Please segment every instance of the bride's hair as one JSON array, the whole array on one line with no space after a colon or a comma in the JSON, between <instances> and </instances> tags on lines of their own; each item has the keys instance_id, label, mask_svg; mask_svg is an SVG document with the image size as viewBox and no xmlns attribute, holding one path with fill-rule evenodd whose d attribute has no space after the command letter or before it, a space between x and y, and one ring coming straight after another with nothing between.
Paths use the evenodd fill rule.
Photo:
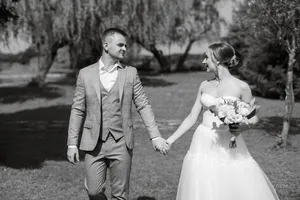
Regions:
<instances>
[{"instance_id":1,"label":"bride's hair","mask_svg":"<svg viewBox=\"0 0 300 200\"><path fill-rule=\"evenodd\" d=\"M211 51L212 57L216 60L218 64L222 64L229 68L232 67L236 66L238 63L239 62L235 54L235 51L233 47L227 43L223 42L221 43L215 43L213 44L208 47Z\"/></svg>"}]
</instances>

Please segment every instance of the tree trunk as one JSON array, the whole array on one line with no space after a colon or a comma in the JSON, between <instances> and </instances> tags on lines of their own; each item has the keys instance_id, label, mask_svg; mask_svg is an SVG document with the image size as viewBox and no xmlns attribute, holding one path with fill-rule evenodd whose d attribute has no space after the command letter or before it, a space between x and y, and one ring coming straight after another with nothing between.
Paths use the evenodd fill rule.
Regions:
<instances>
[{"instance_id":1,"label":"tree trunk","mask_svg":"<svg viewBox=\"0 0 300 200\"><path fill-rule=\"evenodd\" d=\"M79 57L76 52L76 48L75 45L70 44L69 46L69 50L70 64L70 69L76 71L74 70L78 69L78 61Z\"/></svg>"},{"instance_id":2,"label":"tree trunk","mask_svg":"<svg viewBox=\"0 0 300 200\"><path fill-rule=\"evenodd\" d=\"M161 71L166 72L170 72L169 64L167 59L164 55L162 51L157 49L155 45L151 45L150 47L150 51L152 52L154 56L157 60L161 68Z\"/></svg>"},{"instance_id":3,"label":"tree trunk","mask_svg":"<svg viewBox=\"0 0 300 200\"><path fill-rule=\"evenodd\" d=\"M70 69L74 70L74 72L79 70L82 68L92 64L96 62L100 59L102 52L102 48L101 44L95 44L95 42L89 41L89 43L80 44L82 43L75 44L71 44L69 45L70 65Z\"/></svg>"},{"instance_id":4,"label":"tree trunk","mask_svg":"<svg viewBox=\"0 0 300 200\"><path fill-rule=\"evenodd\" d=\"M283 122L283 127L277 143L277 146L282 147L286 147L287 143L287 139L290 126L290 121L294 104L294 100L293 81L293 70L295 62L295 49L293 49L293 50L289 52L289 58L287 74L287 79L285 93L286 91L285 102L285 112Z\"/></svg>"},{"instance_id":5,"label":"tree trunk","mask_svg":"<svg viewBox=\"0 0 300 200\"><path fill-rule=\"evenodd\" d=\"M185 50L184 54L181 55L178 62L176 67L176 71L180 71L183 70L185 60L187 59L189 52L193 44L196 40L192 39L191 38L188 42L188 44Z\"/></svg>"},{"instance_id":6,"label":"tree trunk","mask_svg":"<svg viewBox=\"0 0 300 200\"><path fill-rule=\"evenodd\" d=\"M133 40L134 41L141 45L144 48L150 51L157 60L160 66L161 70L161 71L166 72L170 72L170 67L168 63L168 59L164 56L162 51L157 49L155 45L156 44L153 44L147 45L142 42L138 39L136 38L132 38Z\"/></svg>"},{"instance_id":7,"label":"tree trunk","mask_svg":"<svg viewBox=\"0 0 300 200\"><path fill-rule=\"evenodd\" d=\"M39 55L38 70L37 74L34 76L28 84L28 86L38 87L42 87L44 86L46 77L53 63L54 59L57 54L58 49L63 45L61 44L53 44L52 47L47 50L47 47L49 46L45 46L45 48L39 49L44 53ZM45 56L42 56L43 55Z\"/></svg>"}]
</instances>

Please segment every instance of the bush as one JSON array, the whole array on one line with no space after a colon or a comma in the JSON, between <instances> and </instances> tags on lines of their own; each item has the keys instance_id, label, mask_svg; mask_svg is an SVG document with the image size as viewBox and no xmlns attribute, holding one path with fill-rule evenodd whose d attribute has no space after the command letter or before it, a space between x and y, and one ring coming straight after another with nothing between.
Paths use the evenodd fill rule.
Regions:
<instances>
[{"instance_id":1,"label":"bush","mask_svg":"<svg viewBox=\"0 0 300 200\"><path fill-rule=\"evenodd\" d=\"M244 36L248 39L238 39L233 33L233 35L224 39L233 45L242 59L241 67L237 68L236 72L240 77L244 79L253 86L253 94L268 98L277 99L285 99L286 73L288 62L288 53L282 48L280 44L276 43L272 43L264 40L254 39L249 36ZM300 55L297 55L297 63L294 69L294 84L295 100L300 102L300 71L299 69Z\"/></svg>"}]
</instances>

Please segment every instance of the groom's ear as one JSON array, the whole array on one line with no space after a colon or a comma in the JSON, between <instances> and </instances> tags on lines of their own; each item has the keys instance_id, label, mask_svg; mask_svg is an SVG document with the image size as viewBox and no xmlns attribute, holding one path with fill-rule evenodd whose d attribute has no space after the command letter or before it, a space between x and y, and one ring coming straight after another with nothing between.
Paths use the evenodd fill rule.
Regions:
<instances>
[{"instance_id":1,"label":"groom's ear","mask_svg":"<svg viewBox=\"0 0 300 200\"><path fill-rule=\"evenodd\" d=\"M107 52L108 48L108 43L106 42L103 43L103 47Z\"/></svg>"},{"instance_id":2,"label":"groom's ear","mask_svg":"<svg viewBox=\"0 0 300 200\"><path fill-rule=\"evenodd\" d=\"M103 49L105 53L108 53L108 43L106 42L104 42L102 46Z\"/></svg>"}]
</instances>

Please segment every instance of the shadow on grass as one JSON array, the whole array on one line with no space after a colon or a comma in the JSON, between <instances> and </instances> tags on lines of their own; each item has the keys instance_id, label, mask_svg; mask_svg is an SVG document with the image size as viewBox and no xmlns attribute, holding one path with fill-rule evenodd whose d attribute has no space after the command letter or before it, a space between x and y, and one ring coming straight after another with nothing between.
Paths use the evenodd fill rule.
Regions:
<instances>
[{"instance_id":1,"label":"shadow on grass","mask_svg":"<svg viewBox=\"0 0 300 200\"><path fill-rule=\"evenodd\" d=\"M1 121L0 122L0 165L3 165L14 168L40 168L45 160L54 160L59 161L66 160L66 152L67 148L66 144L67 138L69 116L71 107L69 106L53 106L53 107L33 109L10 114L0 114ZM281 132L282 124L282 117L267 117L261 119L256 128L265 130L272 135L276 135ZM300 118L293 118L291 121L290 134L293 135L299 134L300 122ZM149 198L152 197L140 197L140 200Z\"/></svg>"},{"instance_id":2,"label":"shadow on grass","mask_svg":"<svg viewBox=\"0 0 300 200\"><path fill-rule=\"evenodd\" d=\"M154 87L164 87L176 84L176 83L166 81L163 79L159 78L155 78L155 76L159 76L161 74L149 74L145 75L140 75L141 83L142 81L143 86ZM75 86L76 84L76 76L73 72L73 74L66 75L66 76L58 80L53 80L47 81L47 84L51 84L66 85L71 85Z\"/></svg>"},{"instance_id":3,"label":"shadow on grass","mask_svg":"<svg viewBox=\"0 0 300 200\"><path fill-rule=\"evenodd\" d=\"M42 108L19 112L12 114L1 114L0 117L2 119L0 123L0 165L3 165L14 168L40 168L45 160L54 160L58 161L62 160L66 160L66 153L67 149L66 145L67 137L68 122L70 111L70 106L54 106L56 107Z\"/></svg>"},{"instance_id":4,"label":"shadow on grass","mask_svg":"<svg viewBox=\"0 0 300 200\"><path fill-rule=\"evenodd\" d=\"M271 116L273 117L269 117L261 118L259 122L256 127L256 128L265 130L267 132L272 135L277 135L281 133L283 122L283 118L281 117L275 116ZM290 122L290 126L289 133L291 135L295 135L300 134L299 129L300 131L300 118L292 118Z\"/></svg>"},{"instance_id":5,"label":"shadow on grass","mask_svg":"<svg viewBox=\"0 0 300 200\"><path fill-rule=\"evenodd\" d=\"M7 104L9 103L22 102L33 99L38 98L54 99L59 97L63 94L63 90L56 87L46 87L42 88L32 87L27 87L21 86L23 87L12 86L14 87L0 87L0 95L1 93L0 99L0 103Z\"/></svg>"},{"instance_id":6,"label":"shadow on grass","mask_svg":"<svg viewBox=\"0 0 300 200\"><path fill-rule=\"evenodd\" d=\"M166 81L162 79L156 78L152 78L151 76L151 78L143 76L140 77L140 78L143 86L146 87L144 86L151 87L164 87L176 84L176 83Z\"/></svg>"},{"instance_id":7,"label":"shadow on grass","mask_svg":"<svg viewBox=\"0 0 300 200\"><path fill-rule=\"evenodd\" d=\"M155 198L146 196L142 196L140 197L139 197L135 200L157 200Z\"/></svg>"}]
</instances>

